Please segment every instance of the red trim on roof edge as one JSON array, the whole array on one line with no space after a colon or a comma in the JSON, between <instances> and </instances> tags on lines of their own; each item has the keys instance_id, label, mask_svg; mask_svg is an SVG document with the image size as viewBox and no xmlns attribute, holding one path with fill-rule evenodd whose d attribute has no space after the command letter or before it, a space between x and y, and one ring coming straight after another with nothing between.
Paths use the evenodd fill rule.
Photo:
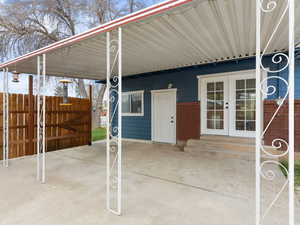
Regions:
<instances>
[{"instance_id":1,"label":"red trim on roof edge","mask_svg":"<svg viewBox=\"0 0 300 225\"><path fill-rule=\"evenodd\" d=\"M0 64L0 68L8 67L16 63L38 55L44 54L52 50L62 47L96 36L97 34L107 32L126 24L137 21L144 18L169 10L193 1L194 0L183 0L185 1L177 0L170 0L134 13L115 20L102 25L85 32L79 34L66 39L62 40L40 49L36 50L32 52L16 58L15 59L2 64ZM152 11L173 3L178 1L178 3L162 9L152 12ZM145 13L148 14L129 20L128 19L138 16ZM112 25L117 23L121 23L114 26ZM129 21L122 22L123 20L127 20Z\"/></svg>"}]
</instances>

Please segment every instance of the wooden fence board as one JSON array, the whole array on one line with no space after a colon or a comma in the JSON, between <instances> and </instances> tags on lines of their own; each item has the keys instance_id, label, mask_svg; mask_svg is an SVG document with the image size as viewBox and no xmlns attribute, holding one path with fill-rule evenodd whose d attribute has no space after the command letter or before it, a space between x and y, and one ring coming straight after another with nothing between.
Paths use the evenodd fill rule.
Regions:
<instances>
[{"instance_id":1,"label":"wooden fence board","mask_svg":"<svg viewBox=\"0 0 300 225\"><path fill-rule=\"evenodd\" d=\"M10 95L9 108L10 108L15 111L17 111L17 107L16 109L17 103L17 96L16 94L12 94ZM9 158L13 158L17 157L17 144L12 144L10 145ZM17 114L15 113L9 113L10 115L9 125L16 126L17 126ZM18 140L17 134L17 130L19 129L10 129L10 136L9 140Z\"/></svg>"},{"instance_id":2,"label":"wooden fence board","mask_svg":"<svg viewBox=\"0 0 300 225\"><path fill-rule=\"evenodd\" d=\"M91 139L89 135L90 113L90 99L70 98L71 106L61 106L62 98L54 96L46 96L46 131L47 151L52 151L77 146L90 144ZM36 96L30 95L14 94L10 94L9 99L9 140L10 144L9 149L9 158L21 157L27 155L31 155L36 153L37 129L37 100ZM3 145L3 111L3 93L0 93L0 103L2 103L0 107L0 160L2 159Z\"/></svg>"}]
</instances>

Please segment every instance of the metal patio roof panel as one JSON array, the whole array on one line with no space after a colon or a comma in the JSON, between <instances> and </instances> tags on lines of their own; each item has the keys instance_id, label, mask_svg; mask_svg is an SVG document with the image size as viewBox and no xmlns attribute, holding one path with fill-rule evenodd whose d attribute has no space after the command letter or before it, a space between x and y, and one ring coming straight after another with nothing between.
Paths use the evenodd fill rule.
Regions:
<instances>
[{"instance_id":1,"label":"metal patio roof panel","mask_svg":"<svg viewBox=\"0 0 300 225\"><path fill-rule=\"evenodd\" d=\"M256 1L250 0L195 0L155 15L150 15L141 19L123 25L123 72L124 76L170 69L187 66L254 56L255 52ZM58 47L51 51L47 52L47 75L78 77L89 79L106 79L106 35L105 30L86 39ZM271 13L262 15L262 47L266 46L270 37L286 6L284 1L278 1L278 7ZM287 18L284 18L266 52L271 53L277 51L286 50L288 45ZM23 73L36 74L36 57L33 56L8 65L10 70L17 70ZM296 1L296 21L300 21L300 12L299 1ZM300 28L296 25L296 43L300 43ZM173 0L171 4L183 3L183 0ZM159 10L161 6L157 6L154 10ZM150 10L147 14L152 14Z\"/></svg>"}]
</instances>

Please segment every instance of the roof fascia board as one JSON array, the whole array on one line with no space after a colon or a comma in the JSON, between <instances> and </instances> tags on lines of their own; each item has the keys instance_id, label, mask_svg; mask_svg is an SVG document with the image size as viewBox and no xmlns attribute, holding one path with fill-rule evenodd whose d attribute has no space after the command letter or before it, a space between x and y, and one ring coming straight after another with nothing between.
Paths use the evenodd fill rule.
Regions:
<instances>
[{"instance_id":1,"label":"roof fascia board","mask_svg":"<svg viewBox=\"0 0 300 225\"><path fill-rule=\"evenodd\" d=\"M57 42L43 48L36 50L32 52L16 58L10 61L0 64L0 68L8 67L14 64L32 57L47 53L56 49L70 45L75 43L92 37L100 33L104 33L126 24L137 21L150 16L161 13L163 12L177 7L193 1L194 0L169 0L144 9L115 20L104 24L97 27L63 40Z\"/></svg>"}]
</instances>

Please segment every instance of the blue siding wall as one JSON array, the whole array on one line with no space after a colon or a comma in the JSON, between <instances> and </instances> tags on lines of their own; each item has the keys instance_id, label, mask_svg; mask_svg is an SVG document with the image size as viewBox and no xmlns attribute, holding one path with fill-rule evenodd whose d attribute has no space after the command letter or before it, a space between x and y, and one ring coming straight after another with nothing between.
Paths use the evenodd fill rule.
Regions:
<instances>
[{"instance_id":1,"label":"blue siding wall","mask_svg":"<svg viewBox=\"0 0 300 225\"><path fill-rule=\"evenodd\" d=\"M300 60L297 60L295 63L295 98L300 99ZM284 83L283 81L278 81L279 92L278 95L282 97L286 94L287 87ZM280 76L285 79L287 80L288 78L288 72L289 71L285 70L281 72L280 71Z\"/></svg>"},{"instance_id":2,"label":"blue siding wall","mask_svg":"<svg viewBox=\"0 0 300 225\"><path fill-rule=\"evenodd\" d=\"M151 140L151 90L167 89L169 84L172 84L174 88L177 88L177 102L193 102L198 101L198 81L197 76L218 73L255 69L255 58L236 61L234 61L197 66L167 71L158 72L128 77L123 79L123 91L144 90L144 117L123 117L123 128L122 130L124 138ZM275 85L279 91L268 98L277 98L284 95L286 88L283 82L278 82L278 80L272 79L268 83ZM295 97L300 99L300 61L296 61L296 84ZM269 62L272 58L268 57L263 60L265 66L270 68L270 70L275 70L279 67ZM286 78L287 74L287 71L282 71L279 75Z\"/></svg>"}]
</instances>

